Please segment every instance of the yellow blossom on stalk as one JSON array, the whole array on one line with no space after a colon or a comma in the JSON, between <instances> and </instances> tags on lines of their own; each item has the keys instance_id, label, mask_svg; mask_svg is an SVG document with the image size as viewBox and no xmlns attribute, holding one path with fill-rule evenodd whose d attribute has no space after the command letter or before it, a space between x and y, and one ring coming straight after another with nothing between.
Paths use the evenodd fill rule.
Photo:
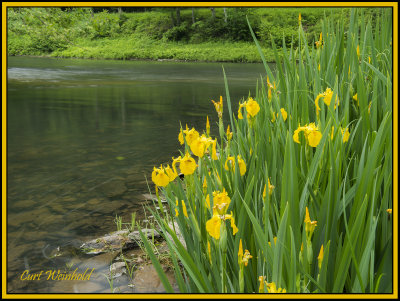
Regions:
<instances>
[{"instance_id":1,"label":"yellow blossom on stalk","mask_svg":"<svg viewBox=\"0 0 400 301\"><path fill-rule=\"evenodd\" d=\"M224 217L224 220L228 220L229 219L231 224L232 230L233 235L234 235L238 232L238 228L236 227L234 217L233 219L232 211L231 214L226 214L222 217Z\"/></svg>"},{"instance_id":2,"label":"yellow blossom on stalk","mask_svg":"<svg viewBox=\"0 0 400 301\"><path fill-rule=\"evenodd\" d=\"M385 211L389 214L392 214L392 209L390 208Z\"/></svg>"},{"instance_id":3,"label":"yellow blossom on stalk","mask_svg":"<svg viewBox=\"0 0 400 301\"><path fill-rule=\"evenodd\" d=\"M220 100L219 102L215 102L213 99L212 101L218 114L218 117L221 118L222 118L223 108L223 100L222 96L220 96Z\"/></svg>"},{"instance_id":4,"label":"yellow blossom on stalk","mask_svg":"<svg viewBox=\"0 0 400 301\"><path fill-rule=\"evenodd\" d=\"M193 128L190 130L185 130L183 131L185 135L186 140L189 146L195 139L199 138L199 133Z\"/></svg>"},{"instance_id":5,"label":"yellow blossom on stalk","mask_svg":"<svg viewBox=\"0 0 400 301\"><path fill-rule=\"evenodd\" d=\"M188 217L188 215L185 203L182 199L181 203L182 201L182 209L185 217ZM179 211L176 207L175 210L175 214L176 212L175 216L179 216ZM178 198L176 201L176 205L178 208Z\"/></svg>"},{"instance_id":6,"label":"yellow blossom on stalk","mask_svg":"<svg viewBox=\"0 0 400 301\"><path fill-rule=\"evenodd\" d=\"M174 180L178 175L178 174L174 165L173 164L173 168L174 170L171 169L169 165L167 165L167 168L166 166L165 171L168 177L170 182Z\"/></svg>"},{"instance_id":7,"label":"yellow blossom on stalk","mask_svg":"<svg viewBox=\"0 0 400 301\"><path fill-rule=\"evenodd\" d=\"M286 121L287 117L287 113L284 108L281 108L280 111L284 121ZM278 114L277 115L278 117Z\"/></svg>"},{"instance_id":8,"label":"yellow blossom on stalk","mask_svg":"<svg viewBox=\"0 0 400 301\"><path fill-rule=\"evenodd\" d=\"M200 137L199 137L191 142L190 147L190 148L194 155L195 155L199 157L203 157L205 151L213 141L211 138L207 138L204 134Z\"/></svg>"},{"instance_id":9,"label":"yellow blossom on stalk","mask_svg":"<svg viewBox=\"0 0 400 301\"><path fill-rule=\"evenodd\" d=\"M317 260L318 258L318 266L320 270L321 268L321 267L323 259L324 252L323 247L323 246L322 244Z\"/></svg>"},{"instance_id":10,"label":"yellow blossom on stalk","mask_svg":"<svg viewBox=\"0 0 400 301\"><path fill-rule=\"evenodd\" d=\"M275 245L276 245L277 237L275 237L273 238L274 244ZM268 242L269 246L271 246L271 242Z\"/></svg>"},{"instance_id":11,"label":"yellow blossom on stalk","mask_svg":"<svg viewBox=\"0 0 400 301\"><path fill-rule=\"evenodd\" d=\"M268 76L267 77L267 84L269 88L269 89L273 90L271 89L275 90L276 89L276 85L275 80L272 85L271 83Z\"/></svg>"},{"instance_id":12,"label":"yellow blossom on stalk","mask_svg":"<svg viewBox=\"0 0 400 301\"><path fill-rule=\"evenodd\" d=\"M242 261L246 267L248 264L248 260L252 258L252 256L248 250L246 249L244 254L243 257Z\"/></svg>"},{"instance_id":13,"label":"yellow blossom on stalk","mask_svg":"<svg viewBox=\"0 0 400 301\"><path fill-rule=\"evenodd\" d=\"M236 226L234 222L234 217L233 219L232 214L228 215L224 215L214 214L211 219L206 222L206 229L209 234L213 237L218 240L220 237L220 231L221 223L228 219L231 220L231 226L233 230L233 235L234 235L238 232L238 228Z\"/></svg>"},{"instance_id":14,"label":"yellow blossom on stalk","mask_svg":"<svg viewBox=\"0 0 400 301\"><path fill-rule=\"evenodd\" d=\"M206 222L206 229L207 231L210 235L211 236L218 240L220 237L221 218L220 217L219 215L213 215L211 219Z\"/></svg>"},{"instance_id":15,"label":"yellow blossom on stalk","mask_svg":"<svg viewBox=\"0 0 400 301\"><path fill-rule=\"evenodd\" d=\"M370 101L368 107L368 112L370 115L371 104L372 106L372 101Z\"/></svg>"},{"instance_id":16,"label":"yellow blossom on stalk","mask_svg":"<svg viewBox=\"0 0 400 301\"><path fill-rule=\"evenodd\" d=\"M357 45L357 49L356 50L358 58L360 57L360 49L359 45Z\"/></svg>"},{"instance_id":17,"label":"yellow blossom on stalk","mask_svg":"<svg viewBox=\"0 0 400 301\"><path fill-rule=\"evenodd\" d=\"M243 257L243 250L242 243L242 239L240 239L238 253L238 261L239 265L241 264Z\"/></svg>"},{"instance_id":18,"label":"yellow blossom on stalk","mask_svg":"<svg viewBox=\"0 0 400 301\"><path fill-rule=\"evenodd\" d=\"M270 88L268 88L268 97L269 103L271 100L272 96L272 92Z\"/></svg>"},{"instance_id":19,"label":"yellow blossom on stalk","mask_svg":"<svg viewBox=\"0 0 400 301\"><path fill-rule=\"evenodd\" d=\"M207 190L207 181L205 176L204 178L203 185L202 186L204 194Z\"/></svg>"},{"instance_id":20,"label":"yellow blossom on stalk","mask_svg":"<svg viewBox=\"0 0 400 301\"><path fill-rule=\"evenodd\" d=\"M317 41L315 42L316 46L317 49L322 46L322 32L321 32L319 37L319 41Z\"/></svg>"},{"instance_id":21,"label":"yellow blossom on stalk","mask_svg":"<svg viewBox=\"0 0 400 301\"><path fill-rule=\"evenodd\" d=\"M185 176L193 174L197 166L197 165L194 159L190 156L188 152L187 152L185 156L180 160L180 169L181 171Z\"/></svg>"},{"instance_id":22,"label":"yellow blossom on stalk","mask_svg":"<svg viewBox=\"0 0 400 301\"><path fill-rule=\"evenodd\" d=\"M226 133L227 139L229 141L232 139L233 135L233 134L230 130L230 125L228 125Z\"/></svg>"},{"instance_id":23,"label":"yellow blossom on stalk","mask_svg":"<svg viewBox=\"0 0 400 301\"><path fill-rule=\"evenodd\" d=\"M332 140L333 140L334 134L334 126L332 126L331 131L331 137L330 135L331 139Z\"/></svg>"},{"instance_id":24,"label":"yellow blossom on stalk","mask_svg":"<svg viewBox=\"0 0 400 301\"><path fill-rule=\"evenodd\" d=\"M243 119L243 114L242 116L241 108L245 107L246 106L246 102L240 103L239 101L238 115L238 119Z\"/></svg>"},{"instance_id":25,"label":"yellow blossom on stalk","mask_svg":"<svg viewBox=\"0 0 400 301\"><path fill-rule=\"evenodd\" d=\"M208 116L207 114L206 127L206 132L208 136L210 133L210 125Z\"/></svg>"},{"instance_id":26,"label":"yellow blossom on stalk","mask_svg":"<svg viewBox=\"0 0 400 301\"><path fill-rule=\"evenodd\" d=\"M213 160L217 160L218 158L216 150L216 145L217 141L215 138L212 142L212 156L211 156Z\"/></svg>"},{"instance_id":27,"label":"yellow blossom on stalk","mask_svg":"<svg viewBox=\"0 0 400 301\"><path fill-rule=\"evenodd\" d=\"M319 72L321 67L320 64L318 64L318 70Z\"/></svg>"},{"instance_id":28,"label":"yellow blossom on stalk","mask_svg":"<svg viewBox=\"0 0 400 301\"><path fill-rule=\"evenodd\" d=\"M243 176L246 172L246 165L243 159L238 154L237 158L239 166L241 176ZM225 163L225 168L226 170L230 170L230 165L233 169L234 172L235 168L235 159L233 156L229 156L231 157L228 157ZM229 161L229 165L228 163Z\"/></svg>"},{"instance_id":29,"label":"yellow blossom on stalk","mask_svg":"<svg viewBox=\"0 0 400 301\"><path fill-rule=\"evenodd\" d=\"M266 276L259 276L258 281L259 279L260 284L259 289L259 293L263 293L265 292L264 287Z\"/></svg>"},{"instance_id":30,"label":"yellow blossom on stalk","mask_svg":"<svg viewBox=\"0 0 400 301\"><path fill-rule=\"evenodd\" d=\"M184 139L183 135L184 135L183 131L181 128L179 135L178 134L178 139L181 145L185 144L184 143ZM188 126L186 123L186 131L188 131Z\"/></svg>"},{"instance_id":31,"label":"yellow blossom on stalk","mask_svg":"<svg viewBox=\"0 0 400 301\"><path fill-rule=\"evenodd\" d=\"M166 174L166 170L161 165L160 168L158 168L154 167L152 174L152 181L158 186L164 187L167 186L170 181L170 177Z\"/></svg>"},{"instance_id":32,"label":"yellow blossom on stalk","mask_svg":"<svg viewBox=\"0 0 400 301\"><path fill-rule=\"evenodd\" d=\"M369 55L368 60L369 64L371 64L371 57Z\"/></svg>"},{"instance_id":33,"label":"yellow blossom on stalk","mask_svg":"<svg viewBox=\"0 0 400 301\"><path fill-rule=\"evenodd\" d=\"M276 119L275 116L275 112L271 113L273 114L273 118L271 120L272 123L274 123Z\"/></svg>"},{"instance_id":34,"label":"yellow blossom on stalk","mask_svg":"<svg viewBox=\"0 0 400 301\"><path fill-rule=\"evenodd\" d=\"M218 213L218 214L223 215L224 215L230 204L231 200L228 195L224 188L222 192L218 191L214 191L213 194L213 201L214 207ZM209 204L209 199L208 202Z\"/></svg>"},{"instance_id":35,"label":"yellow blossom on stalk","mask_svg":"<svg viewBox=\"0 0 400 301\"><path fill-rule=\"evenodd\" d=\"M343 138L343 143L347 142L349 139L350 134L348 128L346 128L345 132L342 128L341 130Z\"/></svg>"},{"instance_id":36,"label":"yellow blossom on stalk","mask_svg":"<svg viewBox=\"0 0 400 301\"><path fill-rule=\"evenodd\" d=\"M268 179L268 188L269 196L271 196L273 191L275 187L275 186L271 184L269 178ZM264 200L266 196L266 187L267 185L264 186L263 195Z\"/></svg>"},{"instance_id":37,"label":"yellow blossom on stalk","mask_svg":"<svg viewBox=\"0 0 400 301\"><path fill-rule=\"evenodd\" d=\"M317 117L319 114L320 108L318 102L319 99L322 98L325 104L328 106L330 105L333 94L333 91L329 88L328 87L325 91L325 92L318 94L317 99L316 97L315 102ZM340 104L339 103L338 97L336 94L334 109L336 109L336 106Z\"/></svg>"},{"instance_id":38,"label":"yellow blossom on stalk","mask_svg":"<svg viewBox=\"0 0 400 301\"><path fill-rule=\"evenodd\" d=\"M353 97L354 100L357 101L357 105L359 105L359 102L357 92Z\"/></svg>"},{"instance_id":39,"label":"yellow blossom on stalk","mask_svg":"<svg viewBox=\"0 0 400 301\"><path fill-rule=\"evenodd\" d=\"M307 136L308 142L311 147L317 147L322 137L322 136L321 132L317 131L311 131Z\"/></svg>"},{"instance_id":40,"label":"yellow blossom on stalk","mask_svg":"<svg viewBox=\"0 0 400 301\"><path fill-rule=\"evenodd\" d=\"M240 239L239 247L238 258L238 262L241 267L244 263L244 266L247 266L248 264L248 260L253 257L252 256L248 250L246 249L243 255L242 240Z\"/></svg>"},{"instance_id":41,"label":"yellow blossom on stalk","mask_svg":"<svg viewBox=\"0 0 400 301\"><path fill-rule=\"evenodd\" d=\"M299 13L298 22L299 20L299 26L301 23L301 13Z\"/></svg>"},{"instance_id":42,"label":"yellow blossom on stalk","mask_svg":"<svg viewBox=\"0 0 400 301\"><path fill-rule=\"evenodd\" d=\"M299 132L304 132L305 137L308 144L313 147L316 147L319 143L322 137L322 135L315 123L311 123L308 125L302 126L298 125L300 126L295 130L293 135L293 139L296 143L300 143L299 136Z\"/></svg>"},{"instance_id":43,"label":"yellow blossom on stalk","mask_svg":"<svg viewBox=\"0 0 400 301\"><path fill-rule=\"evenodd\" d=\"M210 199L209 194L207 194L206 199L206 206L209 210L210 208Z\"/></svg>"},{"instance_id":44,"label":"yellow blossom on stalk","mask_svg":"<svg viewBox=\"0 0 400 301\"><path fill-rule=\"evenodd\" d=\"M246 104L246 110L249 116L250 115L251 117L255 117L259 111L260 110L260 106L259 105L254 99L250 97L247 101Z\"/></svg>"},{"instance_id":45,"label":"yellow blossom on stalk","mask_svg":"<svg viewBox=\"0 0 400 301\"><path fill-rule=\"evenodd\" d=\"M317 221L311 221L309 214L308 207L306 207L306 213L304 221L305 225L305 229L306 231L307 237L311 238L311 236L314 230L317 225Z\"/></svg>"},{"instance_id":46,"label":"yellow blossom on stalk","mask_svg":"<svg viewBox=\"0 0 400 301\"><path fill-rule=\"evenodd\" d=\"M286 289L279 288L279 289L276 288L276 284L273 282L271 283L266 283L268 293L286 293Z\"/></svg>"}]
</instances>

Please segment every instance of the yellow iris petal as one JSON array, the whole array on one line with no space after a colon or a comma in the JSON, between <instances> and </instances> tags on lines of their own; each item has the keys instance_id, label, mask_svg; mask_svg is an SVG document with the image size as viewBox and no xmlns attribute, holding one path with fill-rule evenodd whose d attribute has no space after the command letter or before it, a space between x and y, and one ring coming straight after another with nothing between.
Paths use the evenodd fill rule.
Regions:
<instances>
[{"instance_id":1,"label":"yellow iris petal","mask_svg":"<svg viewBox=\"0 0 400 301\"><path fill-rule=\"evenodd\" d=\"M210 235L211 236L218 240L220 237L221 218L220 217L219 215L213 215L213 217L209 220L206 223L206 229L207 231Z\"/></svg>"},{"instance_id":2,"label":"yellow iris petal","mask_svg":"<svg viewBox=\"0 0 400 301\"><path fill-rule=\"evenodd\" d=\"M180 161L180 168L181 172L185 175L188 175L193 174L197 166L196 162L195 161L189 154L190 153L186 153L186 154Z\"/></svg>"},{"instance_id":3,"label":"yellow iris petal","mask_svg":"<svg viewBox=\"0 0 400 301\"><path fill-rule=\"evenodd\" d=\"M252 117L256 116L259 111L260 111L260 107L258 103L250 97L246 103L246 110L248 114Z\"/></svg>"}]
</instances>

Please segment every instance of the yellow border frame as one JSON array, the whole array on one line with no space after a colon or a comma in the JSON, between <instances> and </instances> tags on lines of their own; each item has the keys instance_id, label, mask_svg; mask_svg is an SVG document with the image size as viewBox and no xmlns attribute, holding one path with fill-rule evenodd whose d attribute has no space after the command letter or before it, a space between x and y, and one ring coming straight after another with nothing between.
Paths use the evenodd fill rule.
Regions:
<instances>
[{"instance_id":1,"label":"yellow border frame","mask_svg":"<svg viewBox=\"0 0 400 301\"><path fill-rule=\"evenodd\" d=\"M161 6L170 7L239 7L247 6L256 7L307 7L311 6L326 7L375 7L393 7L393 83L393 106L394 110L393 119L393 162L394 170L393 184L398 182L398 61L398 2L357 2L357 6L352 2L225 2L2 2L2 9L2 134L2 232L3 236L2 243L2 299L9 299L27 298L34 299L74 299L78 298L87 299L152 299L156 298L163 299L184 299L188 298L197 299L209 298L232 299L265 299L269 296L254 294L119 294L10 294L6 293L7 279L6 261L7 227L6 223L7 201L7 188L6 184L7 166L7 113L7 103L6 98L7 92L7 32L6 28L7 18L6 12L8 7L19 6L37 7L44 6L78 6L85 7L107 6L126 7L130 6L155 7ZM393 202L393 288L393 294L290 294L274 295L273 298L280 299L334 299L338 298L361 299L398 299L398 202ZM398 201L398 187L396 183L393 187L393 199Z\"/></svg>"}]
</instances>

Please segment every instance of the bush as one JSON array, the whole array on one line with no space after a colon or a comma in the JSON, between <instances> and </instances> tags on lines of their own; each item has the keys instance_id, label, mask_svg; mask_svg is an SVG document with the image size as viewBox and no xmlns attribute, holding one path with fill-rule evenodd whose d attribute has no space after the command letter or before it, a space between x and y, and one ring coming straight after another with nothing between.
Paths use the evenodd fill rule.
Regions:
<instances>
[{"instance_id":1,"label":"bush","mask_svg":"<svg viewBox=\"0 0 400 301\"><path fill-rule=\"evenodd\" d=\"M119 19L118 15L114 14L111 14L106 11L103 11L103 12L95 14L93 18L91 18L90 23L91 29L92 27L93 38L106 37L110 37L114 36L118 34L120 30Z\"/></svg>"}]
</instances>

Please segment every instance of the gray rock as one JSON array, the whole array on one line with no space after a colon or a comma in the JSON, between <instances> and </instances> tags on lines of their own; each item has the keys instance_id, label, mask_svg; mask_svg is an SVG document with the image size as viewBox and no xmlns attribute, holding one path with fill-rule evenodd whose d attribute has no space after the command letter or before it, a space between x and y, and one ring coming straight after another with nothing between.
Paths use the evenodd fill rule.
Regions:
<instances>
[{"instance_id":1,"label":"gray rock","mask_svg":"<svg viewBox=\"0 0 400 301\"><path fill-rule=\"evenodd\" d=\"M99 238L91 240L82 244L80 248L84 253L94 255L102 253L114 251L119 250L125 250L139 246L137 242L141 240L140 236L139 231L130 232L127 230L122 230L111 233ZM146 237L150 238L154 235L155 238L159 238L160 234L156 230L148 229L141 229Z\"/></svg>"},{"instance_id":2,"label":"gray rock","mask_svg":"<svg viewBox=\"0 0 400 301\"><path fill-rule=\"evenodd\" d=\"M110 277L116 278L122 276L123 273L126 273L126 269L125 264L124 262L114 262L110 267Z\"/></svg>"}]
</instances>

